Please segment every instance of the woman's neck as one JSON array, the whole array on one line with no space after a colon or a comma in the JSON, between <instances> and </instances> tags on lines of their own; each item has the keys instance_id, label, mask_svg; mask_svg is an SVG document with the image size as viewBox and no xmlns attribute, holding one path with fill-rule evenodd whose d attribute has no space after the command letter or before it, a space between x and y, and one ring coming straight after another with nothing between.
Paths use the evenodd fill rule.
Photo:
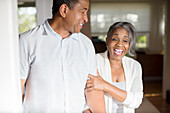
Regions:
<instances>
[{"instance_id":1,"label":"woman's neck","mask_svg":"<svg viewBox=\"0 0 170 113\"><path fill-rule=\"evenodd\" d=\"M122 66L122 61L120 60L109 59L111 68L114 69L120 69Z\"/></svg>"}]
</instances>

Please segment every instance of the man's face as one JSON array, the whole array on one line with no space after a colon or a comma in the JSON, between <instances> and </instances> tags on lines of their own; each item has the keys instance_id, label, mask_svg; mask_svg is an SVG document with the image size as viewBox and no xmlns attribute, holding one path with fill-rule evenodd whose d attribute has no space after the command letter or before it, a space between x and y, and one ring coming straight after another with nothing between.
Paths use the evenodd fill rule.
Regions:
<instances>
[{"instance_id":1,"label":"man's face","mask_svg":"<svg viewBox=\"0 0 170 113\"><path fill-rule=\"evenodd\" d=\"M70 33L79 33L86 21L87 22L88 20L87 13L89 6L89 0L78 0L80 1L76 4L75 4L73 9L69 9L67 15L65 19L66 19L65 29Z\"/></svg>"}]
</instances>

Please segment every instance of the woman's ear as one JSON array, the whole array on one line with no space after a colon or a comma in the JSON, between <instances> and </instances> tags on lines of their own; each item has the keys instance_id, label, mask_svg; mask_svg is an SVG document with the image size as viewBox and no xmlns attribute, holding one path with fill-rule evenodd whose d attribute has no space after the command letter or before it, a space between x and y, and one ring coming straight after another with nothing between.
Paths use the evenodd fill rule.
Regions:
<instances>
[{"instance_id":1,"label":"woman's ear","mask_svg":"<svg viewBox=\"0 0 170 113\"><path fill-rule=\"evenodd\" d=\"M59 9L59 12L61 16L65 18L69 9L69 8L66 4L62 4Z\"/></svg>"}]
</instances>

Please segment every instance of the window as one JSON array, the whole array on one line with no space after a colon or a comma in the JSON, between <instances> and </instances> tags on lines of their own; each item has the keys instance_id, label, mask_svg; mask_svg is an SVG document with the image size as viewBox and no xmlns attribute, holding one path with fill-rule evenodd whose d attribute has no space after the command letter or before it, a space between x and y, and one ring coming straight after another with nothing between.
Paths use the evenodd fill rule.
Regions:
<instances>
[{"instance_id":1,"label":"window","mask_svg":"<svg viewBox=\"0 0 170 113\"><path fill-rule=\"evenodd\" d=\"M35 2L18 2L18 19L19 29L19 33L21 33L31 29L35 27L36 25L36 13Z\"/></svg>"},{"instance_id":2,"label":"window","mask_svg":"<svg viewBox=\"0 0 170 113\"><path fill-rule=\"evenodd\" d=\"M131 22L135 27L137 31L137 36L136 49L142 49L147 47L147 42L149 37L150 31L150 18L151 8L150 3L145 3L141 2L137 3L131 2L127 3L121 2L92 2L91 5L91 27L92 37L94 37L99 36L97 37L101 40L105 40L106 34L106 33L111 25L116 22L120 21L124 21Z\"/></svg>"}]
</instances>

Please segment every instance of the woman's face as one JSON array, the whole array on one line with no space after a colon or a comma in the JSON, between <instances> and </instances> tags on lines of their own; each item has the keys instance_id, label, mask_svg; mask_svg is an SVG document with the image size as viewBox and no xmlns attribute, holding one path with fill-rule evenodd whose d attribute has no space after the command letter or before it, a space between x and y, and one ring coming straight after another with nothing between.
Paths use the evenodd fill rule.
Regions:
<instances>
[{"instance_id":1,"label":"woman's face","mask_svg":"<svg viewBox=\"0 0 170 113\"><path fill-rule=\"evenodd\" d=\"M117 28L113 33L112 37L110 38L106 38L106 42L108 47L109 55L109 59L120 60L125 56L128 51L129 47L129 34L127 30L123 28Z\"/></svg>"}]
</instances>

